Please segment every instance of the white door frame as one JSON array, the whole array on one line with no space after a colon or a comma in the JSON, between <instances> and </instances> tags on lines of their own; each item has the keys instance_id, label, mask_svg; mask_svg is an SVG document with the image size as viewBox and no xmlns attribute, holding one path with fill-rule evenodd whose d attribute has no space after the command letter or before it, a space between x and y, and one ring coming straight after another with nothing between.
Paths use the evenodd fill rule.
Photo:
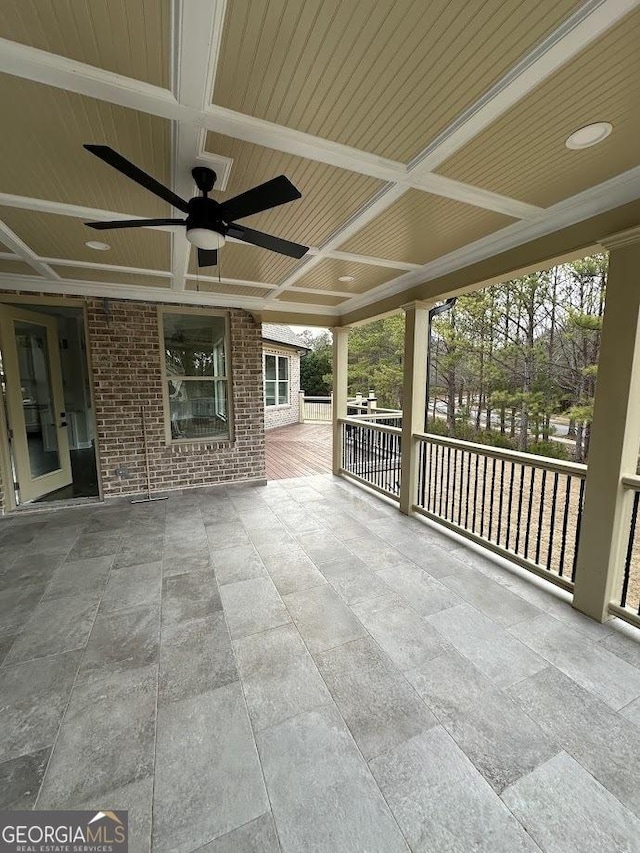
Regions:
<instances>
[{"instance_id":1,"label":"white door frame","mask_svg":"<svg viewBox=\"0 0 640 853\"><path fill-rule=\"evenodd\" d=\"M19 483L20 503L26 503L70 484L72 480L67 424L64 414L65 408L58 340L57 322L55 317L0 303L0 343L2 350L5 375L6 409L10 423L4 425L12 430L12 457ZM28 322L46 328L49 378L58 453L60 465L56 470L33 477L30 465L22 395L19 378L20 374L14 328L14 321ZM10 489L14 485L12 476L9 482ZM15 491L12 502L15 506Z\"/></svg>"}]
</instances>

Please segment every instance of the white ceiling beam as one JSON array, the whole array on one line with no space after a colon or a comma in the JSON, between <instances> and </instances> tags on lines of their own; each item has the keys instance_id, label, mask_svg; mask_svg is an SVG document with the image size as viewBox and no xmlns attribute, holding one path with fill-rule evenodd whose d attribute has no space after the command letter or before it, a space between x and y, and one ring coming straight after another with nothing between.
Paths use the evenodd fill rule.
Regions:
<instances>
[{"instance_id":1,"label":"white ceiling beam","mask_svg":"<svg viewBox=\"0 0 640 853\"><path fill-rule=\"evenodd\" d=\"M186 49L187 38L178 36L174 40L176 69L185 63L181 45L185 45L188 69L182 86L177 69L175 95L170 91L26 46L0 39L0 70L103 100L174 120L179 124L181 133L202 134L202 143L191 159L182 158L189 168L199 158L206 161L208 152L204 150L205 131L210 130L259 145L365 175L409 189L413 187L484 208L528 218L536 217L540 209L452 180L433 181L425 188L423 171L409 171L406 164L209 103L217 62L225 1L183 0L177 5L176 25L181 31L192 33ZM212 19L213 35L210 42L211 53L207 56L203 46L210 32L205 23L201 27L188 25L189 20L204 19L207 14ZM198 78L208 95L199 105L196 91ZM5 43L10 46L4 56Z\"/></svg>"},{"instance_id":2,"label":"white ceiling beam","mask_svg":"<svg viewBox=\"0 0 640 853\"><path fill-rule=\"evenodd\" d=\"M316 314L340 316L336 306L316 306L303 303L293 303L278 301L271 298L230 295L208 291L185 290L178 293L169 288L122 284L117 282L99 282L64 278L53 281L37 276L28 276L0 273L0 290L29 292L71 296L75 295L99 298L126 299L138 301L220 307L245 308L250 311L261 310L276 310L293 314Z\"/></svg>"},{"instance_id":3,"label":"white ceiling beam","mask_svg":"<svg viewBox=\"0 0 640 853\"><path fill-rule=\"evenodd\" d=\"M86 220L102 221L119 220L136 220L149 218L148 217L87 207L55 201L21 196L0 192L0 206L4 206L46 213L51 213ZM180 226L154 226L149 230L159 230L173 232ZM181 216L185 215L180 211Z\"/></svg>"},{"instance_id":4,"label":"white ceiling beam","mask_svg":"<svg viewBox=\"0 0 640 853\"><path fill-rule=\"evenodd\" d=\"M201 113L210 102L218 62L226 4L226 0L177 0L175 8L173 38L174 56L174 84L176 100L184 108ZM173 138L173 189L181 198L190 199L195 193L191 170L202 149L202 131L197 122L181 120L175 123ZM172 289L179 291L185 290L191 247L182 229L172 236Z\"/></svg>"},{"instance_id":5,"label":"white ceiling beam","mask_svg":"<svg viewBox=\"0 0 640 853\"><path fill-rule=\"evenodd\" d=\"M173 120L197 120L199 110L190 110L180 104L170 90L128 77L26 45L0 38L0 72L26 79L168 119Z\"/></svg>"},{"instance_id":6,"label":"white ceiling beam","mask_svg":"<svg viewBox=\"0 0 640 853\"><path fill-rule=\"evenodd\" d=\"M420 268L421 265L402 261L396 261L388 259L335 250L321 249L311 249L309 254L314 255L321 254L324 258L328 258L382 267L399 270L411 270Z\"/></svg>"},{"instance_id":7,"label":"white ceiling beam","mask_svg":"<svg viewBox=\"0 0 640 853\"><path fill-rule=\"evenodd\" d=\"M14 259L23 261L29 265L41 275L54 280L60 278L50 266L42 261L33 250L12 231L4 222L0 221L0 242L12 251L17 257Z\"/></svg>"},{"instance_id":8,"label":"white ceiling beam","mask_svg":"<svg viewBox=\"0 0 640 853\"><path fill-rule=\"evenodd\" d=\"M526 55L472 105L460 115L446 128L419 154L409 164L409 170L412 175L431 172L564 65L611 28L626 15L640 5L640 0L588 0Z\"/></svg>"},{"instance_id":9,"label":"white ceiling beam","mask_svg":"<svg viewBox=\"0 0 640 853\"><path fill-rule=\"evenodd\" d=\"M354 298L345 311L347 312L395 294L405 289L424 283L512 249L628 203L640 198L640 165L624 173L557 203L548 209L545 217L534 222L517 222L424 265L418 270L410 272Z\"/></svg>"}]
</instances>

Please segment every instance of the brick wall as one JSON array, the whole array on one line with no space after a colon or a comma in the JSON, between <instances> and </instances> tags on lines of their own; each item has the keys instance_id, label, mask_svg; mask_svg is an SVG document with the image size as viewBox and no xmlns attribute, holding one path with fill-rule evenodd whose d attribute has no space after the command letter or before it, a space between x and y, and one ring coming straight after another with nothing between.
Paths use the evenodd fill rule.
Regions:
<instances>
[{"instance_id":1,"label":"brick wall","mask_svg":"<svg viewBox=\"0 0 640 853\"><path fill-rule=\"evenodd\" d=\"M246 311L229 309L234 430L233 441L205 441L167 446L162 393L161 354L157 306L149 303L110 300L106 314L103 300L88 298L86 304L100 471L104 497L139 493L146 489L146 473L140 407L146 407L152 490L160 491L238 481L258 481L266 479L265 456L261 326ZM117 468L129 469L130 477L122 478L115 474ZM4 490L0 481L0 513L3 507Z\"/></svg>"},{"instance_id":2,"label":"brick wall","mask_svg":"<svg viewBox=\"0 0 640 853\"><path fill-rule=\"evenodd\" d=\"M282 348L278 348L271 345L265 345L263 349L264 354L279 355L289 357L290 379L290 402L288 406L264 407L264 413L265 429L267 430L299 422L300 363L300 356L298 352Z\"/></svg>"}]
</instances>

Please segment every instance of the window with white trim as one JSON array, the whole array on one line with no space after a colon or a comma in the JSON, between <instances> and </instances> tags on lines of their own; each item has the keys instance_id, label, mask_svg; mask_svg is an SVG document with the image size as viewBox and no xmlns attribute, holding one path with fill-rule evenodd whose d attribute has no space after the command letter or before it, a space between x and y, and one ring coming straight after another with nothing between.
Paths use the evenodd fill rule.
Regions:
<instances>
[{"instance_id":1,"label":"window with white trim","mask_svg":"<svg viewBox=\"0 0 640 853\"><path fill-rule=\"evenodd\" d=\"M272 407L290 405L290 387L289 380L290 374L289 357L285 356L269 354L265 353L264 358L265 396L265 407Z\"/></svg>"},{"instance_id":2,"label":"window with white trim","mask_svg":"<svg viewBox=\"0 0 640 853\"><path fill-rule=\"evenodd\" d=\"M230 387L228 373L228 318L226 314L204 312L178 313L161 310L161 323L164 357L163 361L167 426L167 440L171 442L208 440L225 440L230 438Z\"/></svg>"}]
</instances>

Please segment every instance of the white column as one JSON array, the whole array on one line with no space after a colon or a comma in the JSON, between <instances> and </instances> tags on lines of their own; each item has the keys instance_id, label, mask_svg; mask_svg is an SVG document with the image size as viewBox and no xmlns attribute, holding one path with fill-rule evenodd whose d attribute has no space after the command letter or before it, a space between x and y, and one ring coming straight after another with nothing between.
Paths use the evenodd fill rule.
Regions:
<instances>
[{"instance_id":1,"label":"white column","mask_svg":"<svg viewBox=\"0 0 640 853\"><path fill-rule=\"evenodd\" d=\"M403 307L405 314L405 337L404 360L401 479L400 504L400 511L409 515L417 495L418 467L418 457L412 436L417 432L424 432L426 394L428 339L428 312L431 305L421 302L415 302Z\"/></svg>"},{"instance_id":2,"label":"white column","mask_svg":"<svg viewBox=\"0 0 640 853\"><path fill-rule=\"evenodd\" d=\"M298 400L299 414L298 419L299 423L304 423L305 417L305 413L304 398L305 394L304 390L300 390L298 396Z\"/></svg>"},{"instance_id":3,"label":"white column","mask_svg":"<svg viewBox=\"0 0 640 853\"><path fill-rule=\"evenodd\" d=\"M348 341L349 327L336 327L332 329L333 341L333 399L332 412L333 434L333 475L339 474L342 464L342 452L341 427L338 420L347 417L348 362Z\"/></svg>"},{"instance_id":4,"label":"white column","mask_svg":"<svg viewBox=\"0 0 640 853\"><path fill-rule=\"evenodd\" d=\"M591 438L590 442L583 517L579 544L573 607L601 622L609 617L608 606L619 590L628 538L631 494L622 488L621 477L636 474L640 436L640 226L601 241L610 251L609 268Z\"/></svg>"}]
</instances>

